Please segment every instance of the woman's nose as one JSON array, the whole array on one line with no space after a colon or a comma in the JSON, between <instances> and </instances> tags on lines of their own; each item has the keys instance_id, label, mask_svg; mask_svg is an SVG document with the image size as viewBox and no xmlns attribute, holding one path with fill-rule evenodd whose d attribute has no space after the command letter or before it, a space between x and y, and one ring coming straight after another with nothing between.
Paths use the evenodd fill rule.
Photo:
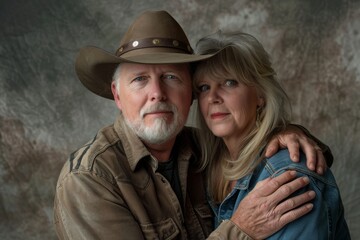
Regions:
<instances>
[{"instance_id":1,"label":"woman's nose","mask_svg":"<svg viewBox=\"0 0 360 240\"><path fill-rule=\"evenodd\" d=\"M218 90L216 88L212 88L209 93L208 98L209 103L221 103L222 101L222 99L218 93Z\"/></svg>"}]
</instances>

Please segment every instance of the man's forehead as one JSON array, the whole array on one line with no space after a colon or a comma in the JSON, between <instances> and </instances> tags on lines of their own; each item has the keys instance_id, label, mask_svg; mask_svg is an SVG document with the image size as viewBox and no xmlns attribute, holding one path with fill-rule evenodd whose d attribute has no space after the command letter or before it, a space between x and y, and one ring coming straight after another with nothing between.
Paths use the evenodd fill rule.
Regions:
<instances>
[{"instance_id":1,"label":"man's forehead","mask_svg":"<svg viewBox=\"0 0 360 240\"><path fill-rule=\"evenodd\" d=\"M122 63L121 62L120 67L122 71L136 71L134 72L141 71L152 71L156 72L169 71L174 71L186 73L190 71L190 65L189 63L171 64L149 64L129 63Z\"/></svg>"}]
</instances>

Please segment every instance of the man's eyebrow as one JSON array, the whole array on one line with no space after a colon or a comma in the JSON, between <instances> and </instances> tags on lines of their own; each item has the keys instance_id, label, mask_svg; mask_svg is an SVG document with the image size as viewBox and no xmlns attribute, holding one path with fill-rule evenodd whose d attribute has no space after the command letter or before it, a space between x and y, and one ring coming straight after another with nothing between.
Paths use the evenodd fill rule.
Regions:
<instances>
[{"instance_id":1,"label":"man's eyebrow","mask_svg":"<svg viewBox=\"0 0 360 240\"><path fill-rule=\"evenodd\" d=\"M139 71L135 70L131 72L128 74L128 76L133 77L135 77L143 75L147 75L147 71L141 71L143 70Z\"/></svg>"}]
</instances>

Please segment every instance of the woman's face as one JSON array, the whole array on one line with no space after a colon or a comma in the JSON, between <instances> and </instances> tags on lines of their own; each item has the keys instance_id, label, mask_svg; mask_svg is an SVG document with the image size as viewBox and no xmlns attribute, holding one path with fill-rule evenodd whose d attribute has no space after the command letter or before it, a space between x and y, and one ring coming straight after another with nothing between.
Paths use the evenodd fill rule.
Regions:
<instances>
[{"instance_id":1,"label":"woman's face","mask_svg":"<svg viewBox=\"0 0 360 240\"><path fill-rule=\"evenodd\" d=\"M215 136L222 137L225 141L233 139L237 141L240 140L248 134L255 125L256 121L256 112L257 106L263 106L263 98L259 98L256 88L252 86L248 86L233 78L226 78L220 79L206 76L197 79L196 85L199 92L198 99L201 112L208 126Z\"/></svg>"}]
</instances>

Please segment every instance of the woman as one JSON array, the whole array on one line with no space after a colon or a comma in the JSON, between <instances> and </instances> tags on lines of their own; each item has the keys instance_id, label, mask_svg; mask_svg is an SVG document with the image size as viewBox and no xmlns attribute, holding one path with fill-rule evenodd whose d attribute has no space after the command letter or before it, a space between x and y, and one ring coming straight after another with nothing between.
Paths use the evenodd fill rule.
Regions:
<instances>
[{"instance_id":1,"label":"woman","mask_svg":"<svg viewBox=\"0 0 360 240\"><path fill-rule=\"evenodd\" d=\"M227 34L219 32L199 41L197 45L197 53L202 54L208 54L218 51L216 55L198 65L194 77L194 82L198 100L199 111L198 118L202 131L200 131L203 154L202 168L207 170L208 191L210 202L215 214L215 224L218 225L221 221L234 218L233 213L241 201L254 187L256 183L269 177L278 175L287 170L295 170L299 176L309 177L310 181L309 187L301 191L312 189L316 192L313 209L309 214L289 224L267 239L350 239L348 228L345 220L343 207L338 187L330 170L326 171L324 175L319 175L307 169L305 164L306 160L302 153L300 163L291 162L288 150L281 150L271 158L265 158L263 152L264 148L273 134L287 126L290 118L290 104L286 94L277 81L268 55L260 43L251 35L243 33L237 33Z\"/></svg>"}]
</instances>

